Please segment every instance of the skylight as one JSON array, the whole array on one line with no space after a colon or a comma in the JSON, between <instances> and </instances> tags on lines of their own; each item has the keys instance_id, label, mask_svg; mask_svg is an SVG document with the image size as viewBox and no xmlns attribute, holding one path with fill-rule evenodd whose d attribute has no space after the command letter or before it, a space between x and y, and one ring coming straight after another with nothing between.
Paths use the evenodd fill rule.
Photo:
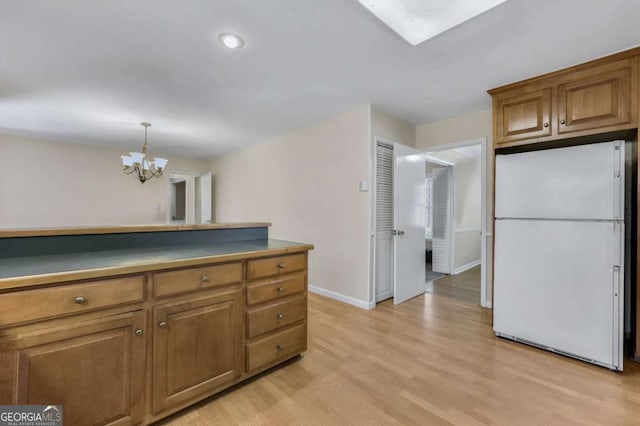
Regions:
<instances>
[{"instance_id":1,"label":"skylight","mask_svg":"<svg viewBox=\"0 0 640 426\"><path fill-rule=\"evenodd\" d=\"M506 1L507 0L358 0L363 6L412 45L417 45Z\"/></svg>"}]
</instances>

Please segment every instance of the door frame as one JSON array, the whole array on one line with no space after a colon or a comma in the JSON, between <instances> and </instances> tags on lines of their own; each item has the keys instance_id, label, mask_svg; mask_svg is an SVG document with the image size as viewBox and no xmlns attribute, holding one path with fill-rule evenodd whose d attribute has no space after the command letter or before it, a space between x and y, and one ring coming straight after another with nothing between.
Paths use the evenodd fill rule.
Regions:
<instances>
[{"instance_id":1,"label":"door frame","mask_svg":"<svg viewBox=\"0 0 640 426\"><path fill-rule=\"evenodd\" d=\"M487 284L488 267L487 256L487 239L489 236L487 233L487 174L487 137L480 137L478 138L470 139L451 143L426 147L421 148L426 152L433 152L449 150L468 146L477 145L481 145L481 156L480 160L481 164L481 281L480 306L487 308L491 308L491 301L487 297L488 293ZM456 246L454 241L452 246ZM455 196L455 187L454 189L454 198ZM455 234L453 238L455 241Z\"/></svg>"},{"instance_id":2,"label":"door frame","mask_svg":"<svg viewBox=\"0 0 640 426\"><path fill-rule=\"evenodd\" d=\"M172 189L172 184L171 179L183 179L185 182L185 224L193 224L195 221L195 213L194 209L195 203L195 178L199 174L192 172L171 171L168 176L167 197L167 206L166 217L167 223L172 223L171 211Z\"/></svg>"}]
</instances>

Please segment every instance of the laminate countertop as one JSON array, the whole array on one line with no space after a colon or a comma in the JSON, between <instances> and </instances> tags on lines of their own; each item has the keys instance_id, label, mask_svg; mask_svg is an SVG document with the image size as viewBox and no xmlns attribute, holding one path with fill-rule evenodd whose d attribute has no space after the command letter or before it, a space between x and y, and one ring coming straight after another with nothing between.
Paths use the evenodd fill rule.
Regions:
<instances>
[{"instance_id":1,"label":"laminate countertop","mask_svg":"<svg viewBox=\"0 0 640 426\"><path fill-rule=\"evenodd\" d=\"M67 281L132 273L202 264L208 261L215 262L230 261L242 258L269 256L313 249L313 245L273 239L225 242L191 245L173 245L156 247L99 251L7 258L0 259L0 290L4 290Z\"/></svg>"},{"instance_id":2,"label":"laminate countertop","mask_svg":"<svg viewBox=\"0 0 640 426\"><path fill-rule=\"evenodd\" d=\"M39 236L74 235L128 233L161 232L170 232L196 230L240 229L244 228L267 227L271 226L271 222L240 222L238 223L185 224L151 224L129 225L107 226L68 227L50 228L32 228L10 229L0 229L0 238L30 237Z\"/></svg>"}]
</instances>

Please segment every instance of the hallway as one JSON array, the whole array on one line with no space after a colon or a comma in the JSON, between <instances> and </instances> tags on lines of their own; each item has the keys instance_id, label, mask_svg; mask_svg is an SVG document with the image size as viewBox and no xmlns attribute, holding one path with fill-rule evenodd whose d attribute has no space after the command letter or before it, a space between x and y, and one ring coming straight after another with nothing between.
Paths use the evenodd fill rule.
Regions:
<instances>
[{"instance_id":1,"label":"hallway","mask_svg":"<svg viewBox=\"0 0 640 426\"><path fill-rule=\"evenodd\" d=\"M468 270L456 275L446 275L442 277L426 283L426 292L432 294L470 303L479 306L480 302L481 278L481 266L477 266Z\"/></svg>"}]
</instances>

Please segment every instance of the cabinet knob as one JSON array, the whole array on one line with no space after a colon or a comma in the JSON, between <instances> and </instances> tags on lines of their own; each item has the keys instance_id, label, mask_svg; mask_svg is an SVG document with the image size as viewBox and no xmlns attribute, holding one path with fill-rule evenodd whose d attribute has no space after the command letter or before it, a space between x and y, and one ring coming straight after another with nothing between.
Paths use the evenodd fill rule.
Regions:
<instances>
[{"instance_id":1,"label":"cabinet knob","mask_svg":"<svg viewBox=\"0 0 640 426\"><path fill-rule=\"evenodd\" d=\"M142 336L143 334L143 330L141 329L136 329L135 331L135 335L138 336Z\"/></svg>"},{"instance_id":2,"label":"cabinet knob","mask_svg":"<svg viewBox=\"0 0 640 426\"><path fill-rule=\"evenodd\" d=\"M82 304L86 303L86 298L82 296L77 296L76 298L75 296L74 302L77 304Z\"/></svg>"},{"instance_id":3,"label":"cabinet knob","mask_svg":"<svg viewBox=\"0 0 640 426\"><path fill-rule=\"evenodd\" d=\"M549 127L549 123L548 122L544 122L546 123L543 123L543 125L545 128Z\"/></svg>"},{"instance_id":4,"label":"cabinet knob","mask_svg":"<svg viewBox=\"0 0 640 426\"><path fill-rule=\"evenodd\" d=\"M560 121L561 126L562 125L566 124L566 120L562 119Z\"/></svg>"},{"instance_id":5,"label":"cabinet knob","mask_svg":"<svg viewBox=\"0 0 640 426\"><path fill-rule=\"evenodd\" d=\"M203 282L207 282L209 281L209 277L206 275L201 275L201 281Z\"/></svg>"},{"instance_id":6,"label":"cabinet knob","mask_svg":"<svg viewBox=\"0 0 640 426\"><path fill-rule=\"evenodd\" d=\"M281 293L284 292L285 288L283 287L279 287L278 286L277 291Z\"/></svg>"},{"instance_id":7,"label":"cabinet knob","mask_svg":"<svg viewBox=\"0 0 640 426\"><path fill-rule=\"evenodd\" d=\"M285 265L284 263L280 263L279 265L278 263L278 268L281 269L282 269L286 266Z\"/></svg>"},{"instance_id":8,"label":"cabinet knob","mask_svg":"<svg viewBox=\"0 0 640 426\"><path fill-rule=\"evenodd\" d=\"M167 327L167 323L166 321L162 321L159 323L159 327L161 328L165 328Z\"/></svg>"},{"instance_id":9,"label":"cabinet knob","mask_svg":"<svg viewBox=\"0 0 640 426\"><path fill-rule=\"evenodd\" d=\"M276 347L277 350L280 351L284 350L284 346L280 344L279 343Z\"/></svg>"},{"instance_id":10,"label":"cabinet knob","mask_svg":"<svg viewBox=\"0 0 640 426\"><path fill-rule=\"evenodd\" d=\"M280 313L279 312L276 316L277 319L282 319L284 318L284 314Z\"/></svg>"}]
</instances>

